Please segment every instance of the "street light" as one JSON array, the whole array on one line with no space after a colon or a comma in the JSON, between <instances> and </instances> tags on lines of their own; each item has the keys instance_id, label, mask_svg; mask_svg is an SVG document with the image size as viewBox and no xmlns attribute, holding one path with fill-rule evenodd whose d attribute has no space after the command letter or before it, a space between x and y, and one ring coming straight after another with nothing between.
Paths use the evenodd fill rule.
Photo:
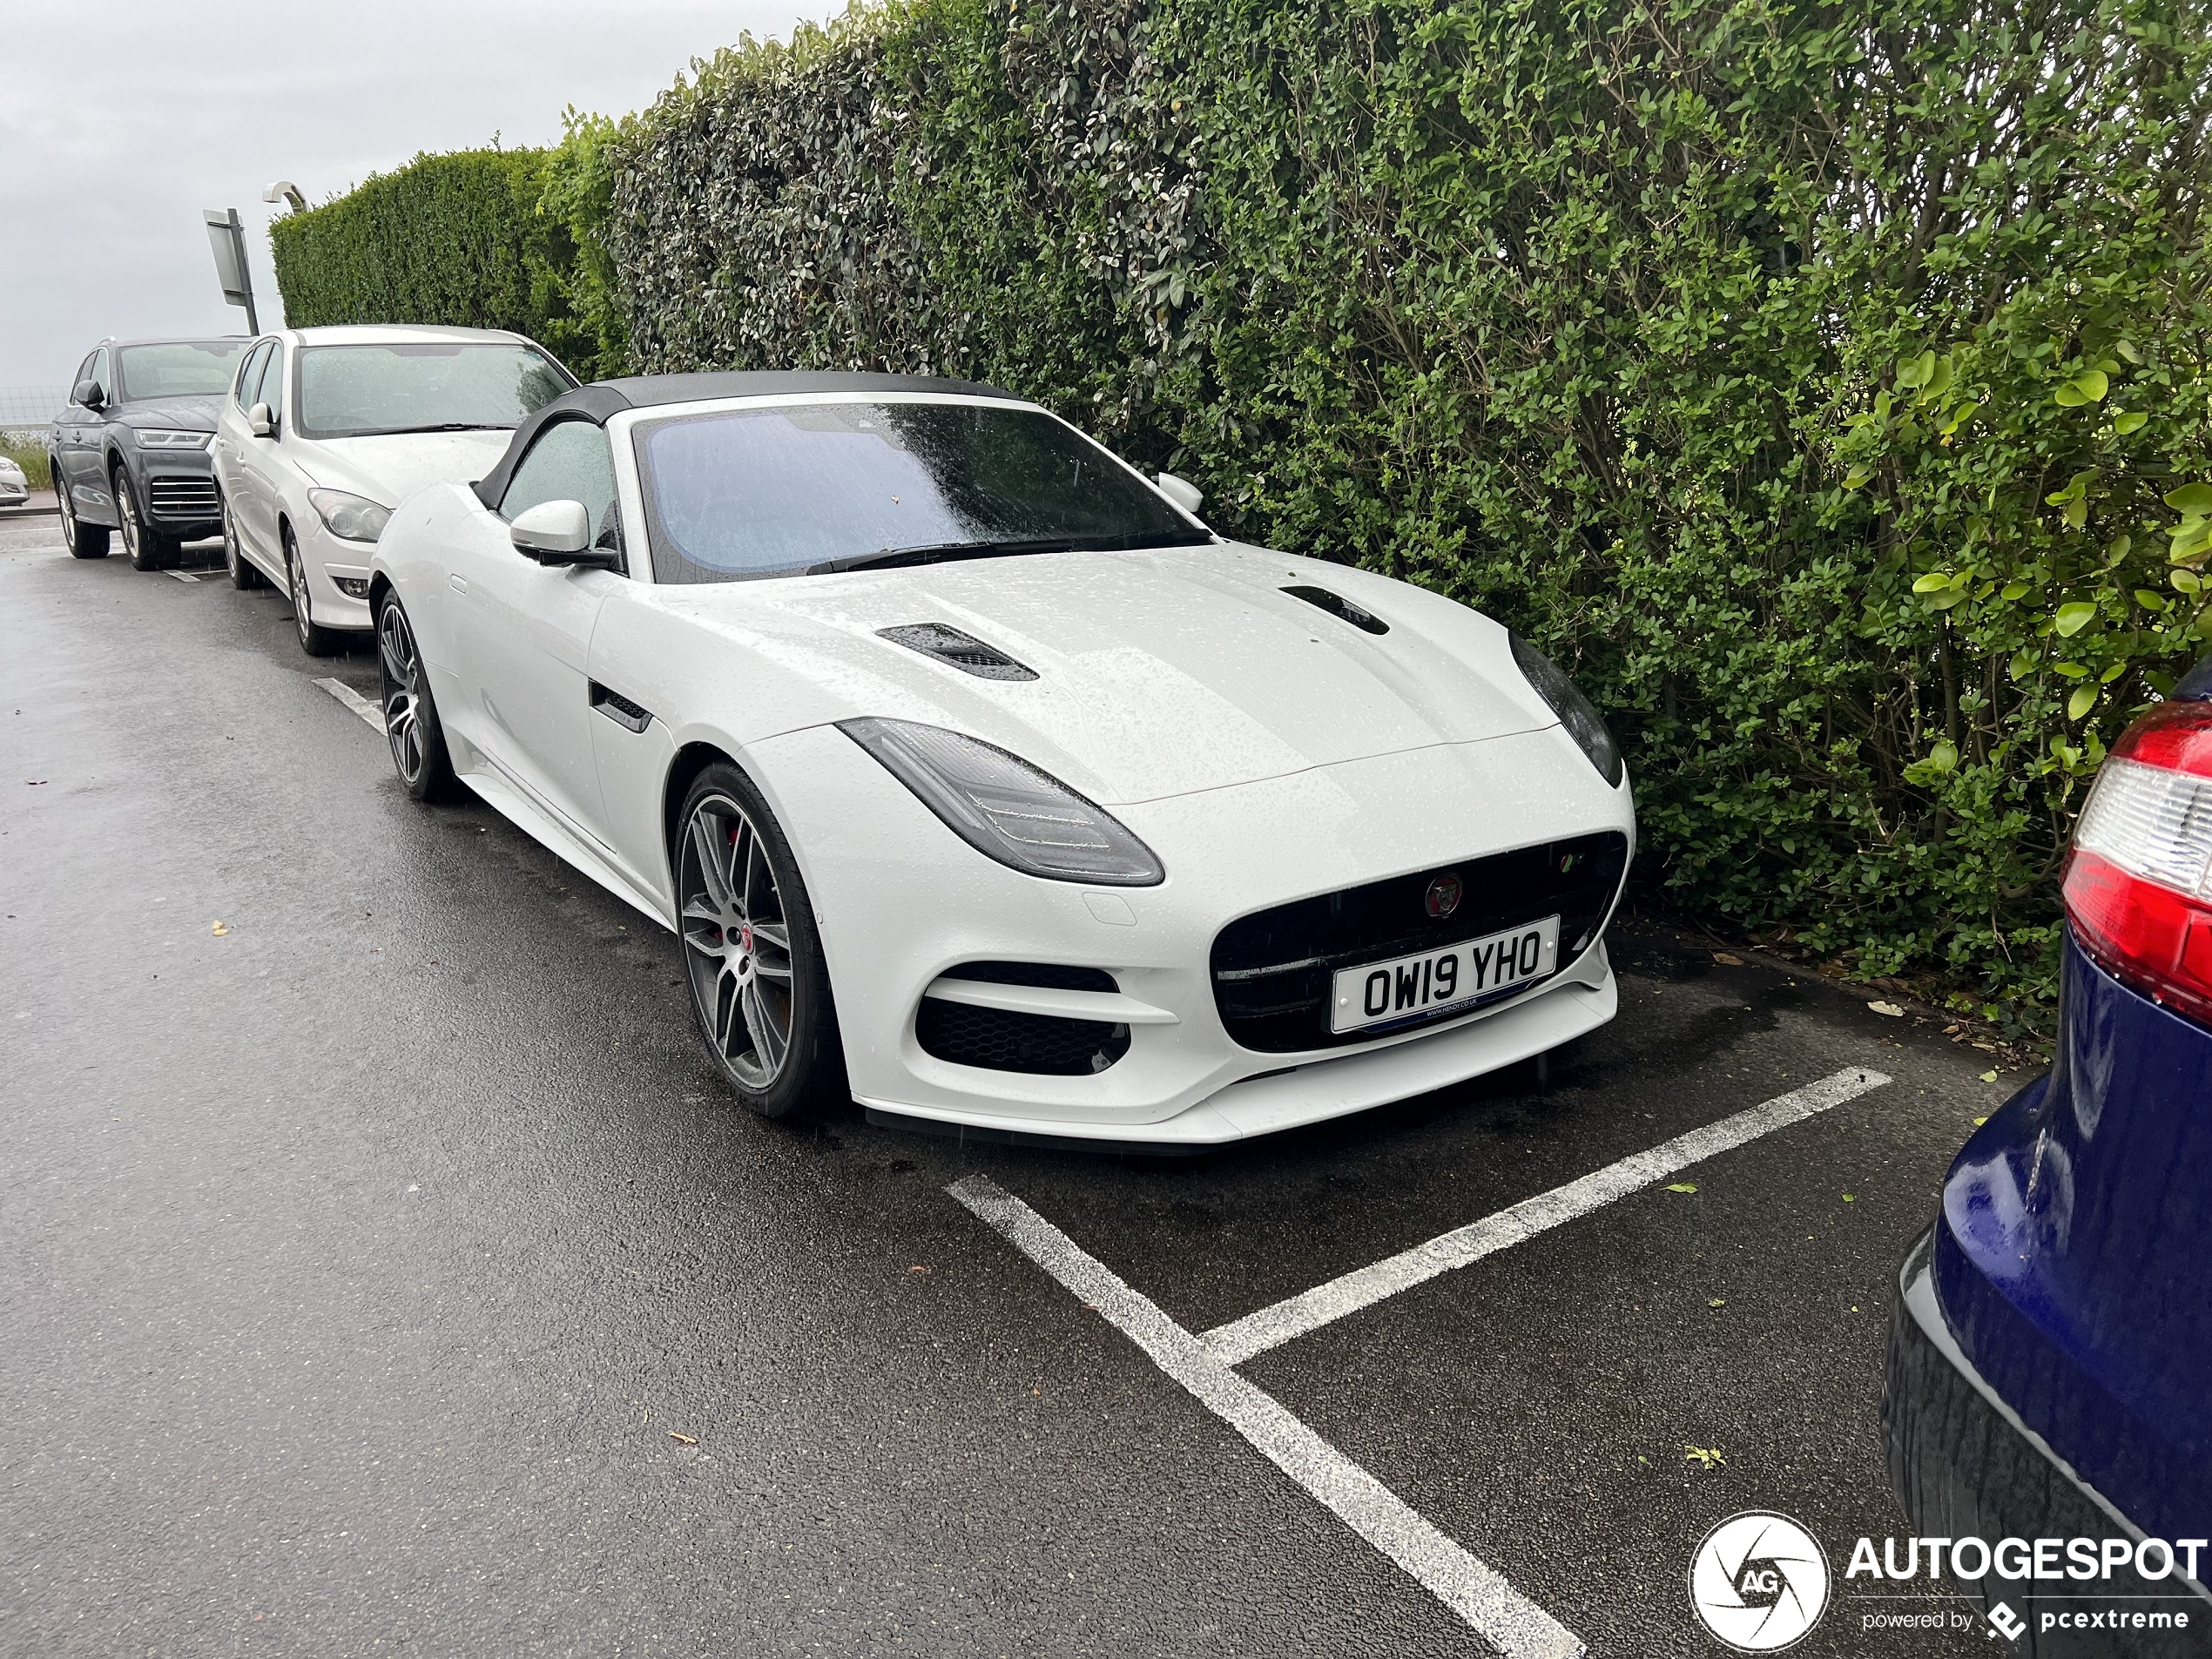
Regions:
<instances>
[{"instance_id":1,"label":"street light","mask_svg":"<svg viewBox=\"0 0 2212 1659\"><path fill-rule=\"evenodd\" d=\"M225 210L204 210L203 214L225 299L229 303L244 307L250 334L258 335L259 330L241 220L235 208Z\"/></svg>"},{"instance_id":2,"label":"street light","mask_svg":"<svg viewBox=\"0 0 2212 1659\"><path fill-rule=\"evenodd\" d=\"M307 211L307 205L303 194L294 183L287 179L272 182L264 190L262 199L266 203L273 204L282 200L289 203L291 211L296 213Z\"/></svg>"}]
</instances>

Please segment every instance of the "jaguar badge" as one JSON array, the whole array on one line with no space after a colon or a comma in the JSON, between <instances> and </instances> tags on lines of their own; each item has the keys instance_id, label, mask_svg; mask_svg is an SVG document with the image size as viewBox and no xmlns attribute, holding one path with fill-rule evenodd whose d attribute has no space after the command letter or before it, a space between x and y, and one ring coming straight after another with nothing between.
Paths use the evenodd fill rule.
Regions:
<instances>
[{"instance_id":1,"label":"jaguar badge","mask_svg":"<svg viewBox=\"0 0 2212 1659\"><path fill-rule=\"evenodd\" d=\"M1463 884L1455 873L1447 873L1433 879L1426 889L1424 901L1426 913L1433 919L1441 920L1451 916L1457 909L1463 895Z\"/></svg>"}]
</instances>

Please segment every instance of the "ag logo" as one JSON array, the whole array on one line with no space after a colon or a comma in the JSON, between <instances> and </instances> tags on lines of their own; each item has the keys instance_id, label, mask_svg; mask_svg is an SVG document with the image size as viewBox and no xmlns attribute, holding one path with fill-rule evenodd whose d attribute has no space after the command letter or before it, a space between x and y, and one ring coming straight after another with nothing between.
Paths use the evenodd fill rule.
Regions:
<instances>
[{"instance_id":1,"label":"ag logo","mask_svg":"<svg viewBox=\"0 0 2212 1659\"><path fill-rule=\"evenodd\" d=\"M1789 1648L1810 1632L1823 1615L1830 1598L1830 1568L1823 1548L1803 1527L1783 1514L1750 1511L1724 1520L1707 1534L1693 1556L1689 1576L1689 1600L1699 1621L1718 1641L1743 1653L1769 1653Z\"/></svg>"}]
</instances>

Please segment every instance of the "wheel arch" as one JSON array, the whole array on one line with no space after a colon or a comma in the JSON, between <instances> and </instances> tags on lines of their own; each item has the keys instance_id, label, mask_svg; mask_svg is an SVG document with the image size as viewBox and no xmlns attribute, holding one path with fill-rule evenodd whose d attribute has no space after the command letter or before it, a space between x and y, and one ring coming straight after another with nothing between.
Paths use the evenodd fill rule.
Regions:
<instances>
[{"instance_id":1,"label":"wheel arch","mask_svg":"<svg viewBox=\"0 0 2212 1659\"><path fill-rule=\"evenodd\" d=\"M709 766L718 762L746 771L740 760L720 744L696 739L681 746L671 760L664 784L661 807L662 849L669 863L670 893L675 893L678 835L682 833L681 816L685 799L696 779Z\"/></svg>"}]
</instances>

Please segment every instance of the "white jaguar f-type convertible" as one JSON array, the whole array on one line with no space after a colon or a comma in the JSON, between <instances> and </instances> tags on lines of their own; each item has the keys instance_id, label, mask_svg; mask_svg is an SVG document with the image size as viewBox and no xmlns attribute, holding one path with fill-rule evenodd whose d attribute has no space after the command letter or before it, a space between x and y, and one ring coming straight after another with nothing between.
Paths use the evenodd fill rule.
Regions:
<instances>
[{"instance_id":1,"label":"white jaguar f-type convertible","mask_svg":"<svg viewBox=\"0 0 2212 1659\"><path fill-rule=\"evenodd\" d=\"M460 779L533 837L682 939L695 1020L716 1065L746 1105L772 1117L848 1095L876 1114L1019 1137L1203 1146L1399 1100L1544 1053L1612 1017L1617 993L1602 938L1631 858L1635 819L1622 760L1599 717L1556 667L1494 621L1444 597L1377 575L1219 539L1197 516L1198 492L1166 474L1150 482L1044 408L991 388L936 379L792 373L693 374L611 381L567 392L524 419L502 461L476 485L432 485L396 509L374 552L372 590L390 749L406 788L427 799Z\"/></svg>"}]
</instances>

